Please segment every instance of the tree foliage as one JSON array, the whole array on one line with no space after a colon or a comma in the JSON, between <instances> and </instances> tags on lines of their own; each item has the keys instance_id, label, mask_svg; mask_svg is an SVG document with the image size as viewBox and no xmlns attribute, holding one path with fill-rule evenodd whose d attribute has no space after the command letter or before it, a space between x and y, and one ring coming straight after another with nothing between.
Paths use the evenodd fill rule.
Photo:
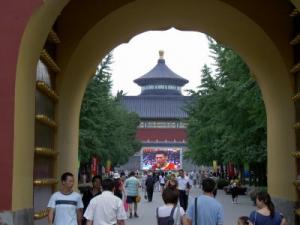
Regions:
<instances>
[{"instance_id":1,"label":"tree foliage","mask_svg":"<svg viewBox=\"0 0 300 225\"><path fill-rule=\"evenodd\" d=\"M108 54L102 61L96 72L95 76L89 81L82 103L80 117L79 155L80 163L88 163L92 156L96 156L100 157L101 161L111 160L113 166L127 162L129 157L139 150L141 145L140 142L135 139L136 130L139 123L138 115L126 111L120 104L120 96L114 97L111 94L111 89L112 85L111 76L110 65L112 61L112 54Z\"/></svg>"},{"instance_id":2,"label":"tree foliage","mask_svg":"<svg viewBox=\"0 0 300 225\"><path fill-rule=\"evenodd\" d=\"M266 117L264 105L260 90L255 80L251 75L249 69L242 59L232 50L208 38L211 52L211 57L214 59L216 68L214 72L205 64L202 70L202 75L201 84L196 91L192 91L192 95L194 99L193 103L187 109L189 115L188 122L188 145L191 151L188 152L188 157L198 164L211 164L212 160L217 160L222 163L232 162L239 166L245 163L266 163Z\"/></svg>"}]
</instances>

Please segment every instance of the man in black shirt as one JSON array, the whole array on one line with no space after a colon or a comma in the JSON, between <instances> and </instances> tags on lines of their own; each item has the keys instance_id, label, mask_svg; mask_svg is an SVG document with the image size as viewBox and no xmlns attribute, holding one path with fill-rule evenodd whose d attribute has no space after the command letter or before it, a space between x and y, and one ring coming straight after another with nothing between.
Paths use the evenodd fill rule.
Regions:
<instances>
[{"instance_id":1,"label":"man in black shirt","mask_svg":"<svg viewBox=\"0 0 300 225\"><path fill-rule=\"evenodd\" d=\"M84 207L83 209L83 213L85 212L86 208L87 208L89 203L92 198L102 193L101 190L101 186L102 182L101 177L97 175L92 178L92 188L84 192L82 199ZM85 223L85 218L84 220L84 225Z\"/></svg>"}]
</instances>

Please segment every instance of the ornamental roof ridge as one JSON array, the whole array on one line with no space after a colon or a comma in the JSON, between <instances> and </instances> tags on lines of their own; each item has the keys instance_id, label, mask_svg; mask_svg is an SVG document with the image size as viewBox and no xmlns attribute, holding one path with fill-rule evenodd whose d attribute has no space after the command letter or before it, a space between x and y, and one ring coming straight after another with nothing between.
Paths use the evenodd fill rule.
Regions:
<instances>
[{"instance_id":1,"label":"ornamental roof ridge","mask_svg":"<svg viewBox=\"0 0 300 225\"><path fill-rule=\"evenodd\" d=\"M161 49L159 52L159 58L157 63L149 72L134 80L134 82L138 84L140 86L142 86L154 83L156 84L161 82L164 84L174 84L179 86L183 86L187 83L190 82L186 79L185 79L179 75L174 72L166 65L164 57L164 53Z\"/></svg>"}]
</instances>

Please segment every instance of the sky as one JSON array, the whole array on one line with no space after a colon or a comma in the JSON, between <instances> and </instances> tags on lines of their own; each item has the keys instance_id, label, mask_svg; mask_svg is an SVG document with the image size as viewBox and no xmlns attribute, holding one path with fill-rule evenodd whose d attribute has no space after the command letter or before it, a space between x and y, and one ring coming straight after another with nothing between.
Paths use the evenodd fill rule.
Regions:
<instances>
[{"instance_id":1,"label":"sky","mask_svg":"<svg viewBox=\"0 0 300 225\"><path fill-rule=\"evenodd\" d=\"M212 65L213 61L209 56L208 42L205 34L199 32L181 31L172 28L166 31L148 31L140 34L134 37L127 43L122 44L116 47L113 51L113 64L111 64L113 85L112 92L114 96L118 90L123 90L127 96L137 95L140 94L140 87L132 81L133 80L147 73L156 65L159 58L159 50L163 50L166 64L171 70L189 81L181 90L194 89L200 85L201 74L201 70L204 64ZM183 94L187 96L187 92L183 91Z\"/></svg>"}]
</instances>

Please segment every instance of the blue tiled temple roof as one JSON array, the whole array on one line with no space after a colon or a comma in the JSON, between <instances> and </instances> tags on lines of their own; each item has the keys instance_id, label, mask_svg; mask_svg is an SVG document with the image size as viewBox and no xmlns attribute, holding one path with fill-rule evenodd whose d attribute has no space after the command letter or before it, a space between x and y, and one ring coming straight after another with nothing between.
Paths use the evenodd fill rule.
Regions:
<instances>
[{"instance_id":1,"label":"blue tiled temple roof","mask_svg":"<svg viewBox=\"0 0 300 225\"><path fill-rule=\"evenodd\" d=\"M135 83L142 87L149 85L173 85L179 87L181 87L185 85L188 81L174 72L166 65L164 57L164 53L161 49L161 51L159 51L159 59L157 63L154 68L152 68L149 72L138 78L134 80ZM158 91L153 89L153 90L142 91L142 94L160 94L156 92ZM180 90L165 90L166 94L169 92L171 94L181 94Z\"/></svg>"},{"instance_id":2,"label":"blue tiled temple roof","mask_svg":"<svg viewBox=\"0 0 300 225\"><path fill-rule=\"evenodd\" d=\"M157 64L154 68L144 75L134 80L134 82L141 86L143 86L149 84L174 84L180 86L182 86L189 82L188 81L172 71L165 63L165 59L159 59Z\"/></svg>"},{"instance_id":3,"label":"blue tiled temple roof","mask_svg":"<svg viewBox=\"0 0 300 225\"><path fill-rule=\"evenodd\" d=\"M141 95L139 96L126 96L122 97L121 102L122 104L128 111L137 113L141 119L184 119L188 117L187 113L184 111L184 107L191 101L191 96L179 96L157 95Z\"/></svg>"},{"instance_id":4,"label":"blue tiled temple roof","mask_svg":"<svg viewBox=\"0 0 300 225\"><path fill-rule=\"evenodd\" d=\"M187 146L186 142L143 142L143 147L185 147Z\"/></svg>"}]
</instances>

